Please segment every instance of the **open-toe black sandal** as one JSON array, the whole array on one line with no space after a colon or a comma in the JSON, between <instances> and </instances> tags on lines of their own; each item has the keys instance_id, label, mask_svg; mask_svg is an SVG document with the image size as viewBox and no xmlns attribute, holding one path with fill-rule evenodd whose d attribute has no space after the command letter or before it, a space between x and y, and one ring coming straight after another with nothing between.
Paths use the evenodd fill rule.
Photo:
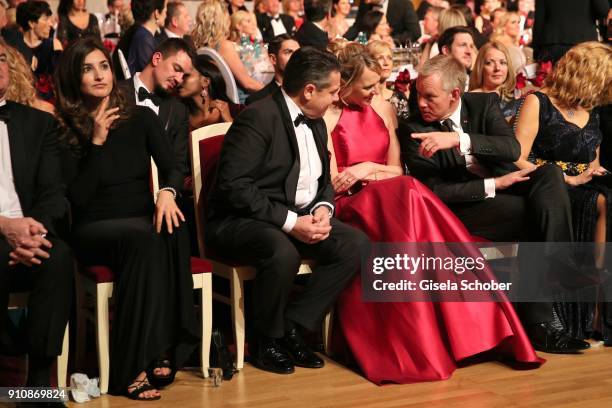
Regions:
<instances>
[{"instance_id":1,"label":"open-toe black sandal","mask_svg":"<svg viewBox=\"0 0 612 408\"><path fill-rule=\"evenodd\" d=\"M157 396L149 398L145 397L140 397L139 394L147 391L156 390L156 387L149 383L148 379L144 378L143 380L138 380L133 382L126 390L125 394L129 399L141 401L152 401L159 400L162 396ZM133 388L133 390L129 391L130 388Z\"/></svg>"},{"instance_id":2,"label":"open-toe black sandal","mask_svg":"<svg viewBox=\"0 0 612 408\"><path fill-rule=\"evenodd\" d=\"M170 384L174 381L176 373L176 369L172 363L167 359L157 359L153 361L147 370L147 376L151 384L157 388L161 388L166 386ZM153 372L157 369L169 368L172 371L167 375L157 375Z\"/></svg>"}]
</instances>

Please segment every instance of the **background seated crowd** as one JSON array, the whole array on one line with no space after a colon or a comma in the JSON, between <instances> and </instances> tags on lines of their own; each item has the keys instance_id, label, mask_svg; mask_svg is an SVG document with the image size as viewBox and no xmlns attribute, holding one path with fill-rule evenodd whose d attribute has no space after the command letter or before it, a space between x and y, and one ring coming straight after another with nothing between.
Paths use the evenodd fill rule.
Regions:
<instances>
[{"instance_id":1,"label":"background seated crowd","mask_svg":"<svg viewBox=\"0 0 612 408\"><path fill-rule=\"evenodd\" d=\"M184 2L163 0L108 0L108 14L90 14L84 0L61 0L56 14L45 0L27 0L0 6L0 353L29 354L27 386L49 386L52 361L60 354L63 335L73 302L74 263L109 266L115 273L115 304L110 350L110 393L140 400L157 400L199 343L189 257L198 256L189 147L189 132L209 125L231 122L207 196L204 242L214 256L254 267L250 363L263 370L290 375L296 366L321 369L325 362L314 351L305 334L316 332L329 308L336 308L342 339L336 345L351 354L365 377L378 384L448 379L461 361L485 351L535 369L545 362L535 352L576 353L590 348L587 339L597 339L612 347L612 299L583 303L563 301L512 304L503 294L492 293L489 301L452 305L442 302L368 303L361 300L360 258L376 242L519 242L519 265L528 260L543 272L555 267L520 242L591 242L606 246L612 211L612 183L608 172L612 78L609 1L458 1L422 0L416 9L410 0L361 0L354 20L347 0L261 0L255 8L241 0L202 0L193 16ZM25 286L31 291L24 337L16 336L6 306L11 289ZM316 262L303 290L295 297L290 290L303 258ZM603 250L593 252L593 266L604 275L610 263ZM151 157L159 168L159 192L151 195ZM552 284L543 277L532 290L534 296ZM236 82L237 100L230 98L228 81ZM371 333L385 333L384 346ZM492 278L493 271L485 268L480 278Z\"/></svg>"}]
</instances>

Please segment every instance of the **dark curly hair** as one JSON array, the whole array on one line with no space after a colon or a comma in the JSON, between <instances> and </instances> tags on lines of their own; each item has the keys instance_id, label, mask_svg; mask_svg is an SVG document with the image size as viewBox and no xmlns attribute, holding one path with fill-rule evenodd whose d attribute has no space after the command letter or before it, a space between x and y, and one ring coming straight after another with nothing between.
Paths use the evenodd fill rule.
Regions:
<instances>
[{"instance_id":1,"label":"dark curly hair","mask_svg":"<svg viewBox=\"0 0 612 408\"><path fill-rule=\"evenodd\" d=\"M81 92L81 83L83 75L83 64L86 57L92 52L98 50L102 52L111 65L111 58L107 50L98 39L87 37L76 41L65 50L55 73L54 80L57 99L56 108L57 116L62 128L61 140L72 150L77 154L81 153L83 146L87 145L93 136L93 120L85 105L83 96ZM130 115L130 110L124 96L116 84L116 80L113 75L113 84L108 105L108 108L119 107L120 120L114 123L113 127L120 121L127 119Z\"/></svg>"}]
</instances>

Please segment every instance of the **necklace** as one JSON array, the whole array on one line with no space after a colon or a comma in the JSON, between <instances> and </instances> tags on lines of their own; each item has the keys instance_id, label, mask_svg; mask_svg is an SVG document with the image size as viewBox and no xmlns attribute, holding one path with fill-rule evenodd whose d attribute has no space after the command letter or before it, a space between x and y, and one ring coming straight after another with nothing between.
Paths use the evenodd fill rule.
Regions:
<instances>
[{"instance_id":1,"label":"necklace","mask_svg":"<svg viewBox=\"0 0 612 408\"><path fill-rule=\"evenodd\" d=\"M568 109L567 112L567 114L569 118L573 118L575 114L575 111L572 109Z\"/></svg>"}]
</instances>

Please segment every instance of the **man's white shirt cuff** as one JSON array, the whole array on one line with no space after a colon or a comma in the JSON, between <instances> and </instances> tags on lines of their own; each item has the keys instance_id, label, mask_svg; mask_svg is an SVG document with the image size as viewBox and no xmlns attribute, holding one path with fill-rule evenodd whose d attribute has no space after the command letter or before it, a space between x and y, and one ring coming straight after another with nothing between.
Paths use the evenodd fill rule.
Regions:
<instances>
[{"instance_id":1,"label":"man's white shirt cuff","mask_svg":"<svg viewBox=\"0 0 612 408\"><path fill-rule=\"evenodd\" d=\"M292 231L297 221L297 213L296 213L292 211L288 211L288 212L285 223L282 227L282 231L288 234Z\"/></svg>"},{"instance_id":2,"label":"man's white shirt cuff","mask_svg":"<svg viewBox=\"0 0 612 408\"><path fill-rule=\"evenodd\" d=\"M494 198L496 194L495 183L495 179L493 178L488 178L484 179L484 185L486 197L484 198Z\"/></svg>"}]
</instances>

